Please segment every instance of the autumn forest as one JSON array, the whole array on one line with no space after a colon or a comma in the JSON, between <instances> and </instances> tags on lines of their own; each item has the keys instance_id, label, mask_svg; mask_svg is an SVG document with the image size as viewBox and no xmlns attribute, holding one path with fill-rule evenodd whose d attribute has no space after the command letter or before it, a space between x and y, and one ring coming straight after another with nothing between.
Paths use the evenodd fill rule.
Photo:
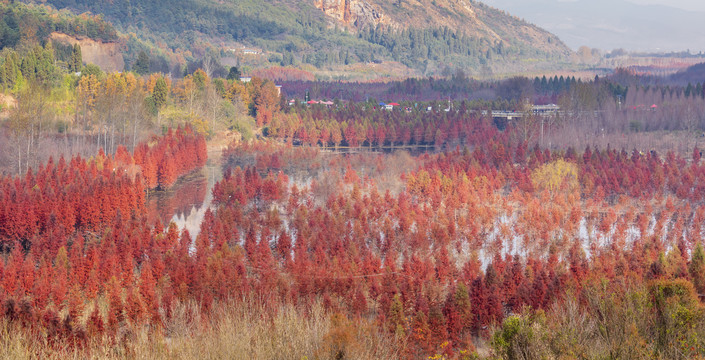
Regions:
<instances>
[{"instance_id":1,"label":"autumn forest","mask_svg":"<svg viewBox=\"0 0 705 360\"><path fill-rule=\"evenodd\" d=\"M136 55L130 71L108 71L83 59L88 47L61 42L53 33L105 42L115 41L131 29L115 28L100 15L0 1L0 220L0 358L355 359L692 359L705 357L705 158L705 83L695 78L658 77L621 67L606 75L581 76L550 74L473 79L460 70L439 76L363 81L323 81L304 70L284 65L258 69L224 66L214 57L182 62L177 71L160 71L148 50ZM367 31L365 35L395 50L394 39ZM472 39L463 37L462 52L474 47ZM393 53L418 67L420 60ZM134 40L122 50L144 48ZM432 40L443 43L454 33Z\"/></svg>"}]
</instances>

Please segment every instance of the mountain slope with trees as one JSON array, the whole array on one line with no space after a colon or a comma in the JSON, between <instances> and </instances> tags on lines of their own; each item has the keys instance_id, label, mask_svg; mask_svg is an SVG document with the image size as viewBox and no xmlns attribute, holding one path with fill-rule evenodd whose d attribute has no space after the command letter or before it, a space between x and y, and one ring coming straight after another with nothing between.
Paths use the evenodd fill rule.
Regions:
<instances>
[{"instance_id":1,"label":"mountain slope with trees","mask_svg":"<svg viewBox=\"0 0 705 360\"><path fill-rule=\"evenodd\" d=\"M397 61L424 74L434 74L459 68L488 72L513 65L519 70L530 64L560 63L570 59L571 52L558 38L539 28L503 12L474 1L440 0L433 1L419 0L388 3L380 1L364 2L349 1L340 3L333 2L276 0L260 1L253 0L216 2L201 0L176 0L165 6L159 3L142 0L87 1L83 0L48 0L56 8L104 15L125 33L136 34L138 39L151 41L162 48L185 49L185 57L201 58L214 48L219 49L221 56L231 44L255 48L267 62L287 66L312 65L319 69L361 63ZM355 11L355 22L350 22Z\"/></svg>"}]
</instances>

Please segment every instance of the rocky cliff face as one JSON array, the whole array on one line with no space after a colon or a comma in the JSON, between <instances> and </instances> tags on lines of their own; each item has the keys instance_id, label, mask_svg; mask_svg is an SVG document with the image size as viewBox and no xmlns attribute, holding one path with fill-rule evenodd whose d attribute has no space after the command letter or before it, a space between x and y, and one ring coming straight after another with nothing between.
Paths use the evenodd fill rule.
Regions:
<instances>
[{"instance_id":1,"label":"rocky cliff face","mask_svg":"<svg viewBox=\"0 0 705 360\"><path fill-rule=\"evenodd\" d=\"M361 28L367 26L375 26L380 23L385 24L390 24L390 19L378 7L364 0L314 0L314 5L326 14L343 25L354 28Z\"/></svg>"}]
</instances>

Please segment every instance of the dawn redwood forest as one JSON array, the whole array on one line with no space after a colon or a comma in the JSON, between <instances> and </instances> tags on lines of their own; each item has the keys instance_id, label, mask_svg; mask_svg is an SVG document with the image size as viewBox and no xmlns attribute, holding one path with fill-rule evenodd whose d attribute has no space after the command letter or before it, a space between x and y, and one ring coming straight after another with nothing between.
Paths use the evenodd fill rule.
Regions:
<instances>
[{"instance_id":1,"label":"dawn redwood forest","mask_svg":"<svg viewBox=\"0 0 705 360\"><path fill-rule=\"evenodd\" d=\"M420 49L478 54L486 67L491 57L501 55L503 64L528 51L525 43L495 42L432 29L399 33L384 27L339 36L384 45L324 61L309 57L300 41L266 66L244 57L233 64L226 53L202 46L218 27L207 23L191 47L155 31L110 19L123 5L128 17L136 10L123 2L96 2L105 14L78 13L88 5L78 0L58 9L41 2L0 2L0 358L359 359L705 359L705 108L705 78L698 64L673 75L625 67L600 72L584 65L496 77L471 77L461 68L420 76L332 81L323 74L342 70L327 64L369 60L369 69L395 61L423 67ZM238 42L255 32L259 51L278 41L246 13L255 0L239 11L183 0L191 8L242 21L248 30L232 35ZM326 28L312 15L301 16L301 38L325 49L324 37L341 30ZM425 36L408 54L396 43ZM124 68L114 70L117 48Z\"/></svg>"}]
</instances>

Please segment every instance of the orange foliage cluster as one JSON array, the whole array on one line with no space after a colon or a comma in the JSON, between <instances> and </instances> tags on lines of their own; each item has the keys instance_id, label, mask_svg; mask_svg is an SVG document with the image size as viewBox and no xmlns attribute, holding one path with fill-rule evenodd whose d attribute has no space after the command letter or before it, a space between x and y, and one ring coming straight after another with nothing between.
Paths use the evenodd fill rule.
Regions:
<instances>
[{"instance_id":1,"label":"orange foliage cluster","mask_svg":"<svg viewBox=\"0 0 705 360\"><path fill-rule=\"evenodd\" d=\"M206 142L203 135L195 134L188 124L184 129L179 127L176 131L169 129L166 135L156 139L156 144L151 146L147 143L141 143L134 150L134 163L140 166L148 188L159 188L163 189L173 185L177 178L205 165L207 158Z\"/></svg>"},{"instance_id":2,"label":"orange foliage cluster","mask_svg":"<svg viewBox=\"0 0 705 360\"><path fill-rule=\"evenodd\" d=\"M236 80L228 81L223 84L223 96L227 99L234 102L241 101L253 111L256 116L256 122L259 127L270 123L274 115L279 111L280 95L274 83L271 81L255 76L249 82L245 83Z\"/></svg>"}]
</instances>

